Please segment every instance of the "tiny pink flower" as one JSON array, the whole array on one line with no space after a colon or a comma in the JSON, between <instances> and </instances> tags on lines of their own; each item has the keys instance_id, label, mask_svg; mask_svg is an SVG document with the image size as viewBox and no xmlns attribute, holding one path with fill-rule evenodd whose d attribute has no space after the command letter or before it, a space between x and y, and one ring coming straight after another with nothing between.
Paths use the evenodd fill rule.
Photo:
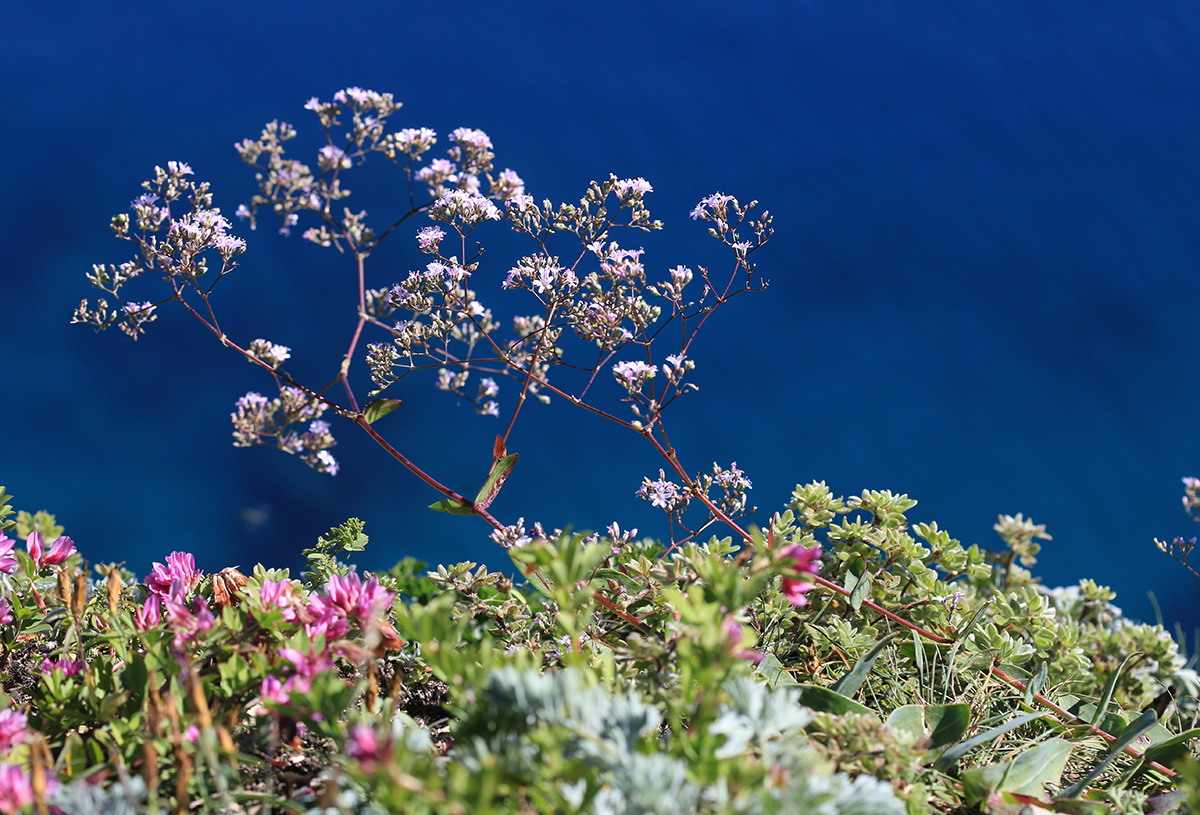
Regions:
<instances>
[{"instance_id":1,"label":"tiny pink flower","mask_svg":"<svg viewBox=\"0 0 1200 815\"><path fill-rule=\"evenodd\" d=\"M187 741L194 744L200 739L200 729L195 725L191 725L186 729L184 736Z\"/></svg>"},{"instance_id":2,"label":"tiny pink flower","mask_svg":"<svg viewBox=\"0 0 1200 815\"><path fill-rule=\"evenodd\" d=\"M0 813L7 815L13 815L21 811L32 803L34 799L31 778L21 767L11 764L0 765Z\"/></svg>"},{"instance_id":3,"label":"tiny pink flower","mask_svg":"<svg viewBox=\"0 0 1200 815\"><path fill-rule=\"evenodd\" d=\"M215 620L205 600L199 596L194 600L190 608L174 596L169 596L165 602L168 624L174 633L173 643L176 647L195 639L199 634L211 630L215 624Z\"/></svg>"},{"instance_id":4,"label":"tiny pink flower","mask_svg":"<svg viewBox=\"0 0 1200 815\"><path fill-rule=\"evenodd\" d=\"M292 663L295 667L298 676L309 678L334 666L326 648L318 652L315 646L311 646L307 654L294 648L284 648L279 651L280 656Z\"/></svg>"},{"instance_id":5,"label":"tiny pink flower","mask_svg":"<svg viewBox=\"0 0 1200 815\"><path fill-rule=\"evenodd\" d=\"M260 590L260 599L265 609L280 608L283 612L284 619L288 621L295 621L298 616L297 605L298 599L294 593L294 584L289 580L277 581L265 580Z\"/></svg>"},{"instance_id":6,"label":"tiny pink flower","mask_svg":"<svg viewBox=\"0 0 1200 815\"><path fill-rule=\"evenodd\" d=\"M0 624L4 624L6 625L12 623L14 619L13 608L7 597L0 597Z\"/></svg>"},{"instance_id":7,"label":"tiny pink flower","mask_svg":"<svg viewBox=\"0 0 1200 815\"><path fill-rule=\"evenodd\" d=\"M263 701L270 701L285 705L289 700L289 693L284 689L283 684L278 678L272 675L268 675L263 680L260 687L260 695Z\"/></svg>"},{"instance_id":8,"label":"tiny pink flower","mask_svg":"<svg viewBox=\"0 0 1200 815\"><path fill-rule=\"evenodd\" d=\"M781 590L785 597L794 605L801 607L807 604L806 593L815 587L812 582L808 582L803 578L815 576L819 570L821 551L819 544L808 549L798 543L783 550L781 563L784 573L781 584Z\"/></svg>"},{"instance_id":9,"label":"tiny pink flower","mask_svg":"<svg viewBox=\"0 0 1200 815\"><path fill-rule=\"evenodd\" d=\"M318 636L323 635L329 640L341 639L349 632L349 623L345 618L338 615L337 610L323 602L323 598L315 597L309 606L308 611L313 619L305 623L305 630L310 640L315 640Z\"/></svg>"}]
</instances>

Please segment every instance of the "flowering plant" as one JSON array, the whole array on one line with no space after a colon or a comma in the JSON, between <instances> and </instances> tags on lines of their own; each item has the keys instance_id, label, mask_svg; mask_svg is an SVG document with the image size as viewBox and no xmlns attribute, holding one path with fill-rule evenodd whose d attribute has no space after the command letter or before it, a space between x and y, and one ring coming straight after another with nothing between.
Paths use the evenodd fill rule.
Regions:
<instances>
[{"instance_id":1,"label":"flowering plant","mask_svg":"<svg viewBox=\"0 0 1200 815\"><path fill-rule=\"evenodd\" d=\"M661 228L646 206L653 187L641 177L590 183L578 204L536 202L514 170L496 171L490 138L474 128L452 130L444 157L432 153L439 135L429 128L388 129L399 106L391 95L347 87L328 102L308 101L324 135L313 165L286 155L297 129L276 120L235 147L256 173L257 191L235 215L252 229L264 218L345 260L357 299L343 362L325 385L301 382L286 370L293 349L267 339L229 337L217 316L214 285L237 268L247 248L188 164L167 161L111 229L137 250L134 260L94 267L88 278L104 297L76 308L75 321L141 338L164 305L175 301L225 346L269 374L273 392L241 395L231 413L235 446L271 445L335 476L335 419L355 425L438 495L434 510L483 517L526 581L468 562L435 569L405 559L387 572L362 576L344 560L369 542L355 518L317 540L303 578L263 566L202 575L189 552L168 554L142 582L112 563L90 570L50 514L13 514L2 490L0 564L6 574L0 628L9 715L0 724L13 759L0 770L0 812L218 811L369 812L748 812L913 813L1034 804L1066 812L1166 812L1195 802L1200 772L1188 753L1200 681L1165 631L1124 621L1110 591L1086 580L1074 589L1044 590L1029 571L1046 530L1021 516L999 518L1002 554L965 546L932 523L909 524L914 500L882 490L837 498L822 481L797 487L784 509L752 525L751 481L735 463L691 470L670 442L668 407L690 390L695 335L732 296L765 289L751 256L771 238L771 216L720 192L702 199L691 213L730 253L726 272L677 265L659 277L618 237ZM578 534L495 517L489 509L519 460L507 442L529 398L561 401L621 427L662 456L657 479L646 476L635 494L664 512L666 535L649 539L614 522L602 533ZM419 373L501 425L487 473L468 490L444 484L381 433L403 380ZM481 287L488 271L472 241L501 221L530 243L498 284L529 302L507 334ZM351 175L376 153L405 176L408 202L382 222L342 205ZM422 265L387 288L367 288L365 264L381 241L409 232ZM126 297L150 271L165 280L151 300ZM361 357L373 388L362 395L350 373ZM1155 706L1166 689L1178 700L1162 724ZM501 382L517 391L506 408Z\"/></svg>"}]
</instances>

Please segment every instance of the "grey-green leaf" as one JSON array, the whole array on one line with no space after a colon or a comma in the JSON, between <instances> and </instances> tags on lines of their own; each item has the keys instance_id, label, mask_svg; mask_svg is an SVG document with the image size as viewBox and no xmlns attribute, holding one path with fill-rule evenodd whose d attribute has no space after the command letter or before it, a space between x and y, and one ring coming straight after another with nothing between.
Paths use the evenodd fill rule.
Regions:
<instances>
[{"instance_id":1,"label":"grey-green leaf","mask_svg":"<svg viewBox=\"0 0 1200 815\"><path fill-rule=\"evenodd\" d=\"M372 424L377 420L389 414L402 404L402 400L394 399L378 399L367 404L363 409L362 413L368 424Z\"/></svg>"}]
</instances>

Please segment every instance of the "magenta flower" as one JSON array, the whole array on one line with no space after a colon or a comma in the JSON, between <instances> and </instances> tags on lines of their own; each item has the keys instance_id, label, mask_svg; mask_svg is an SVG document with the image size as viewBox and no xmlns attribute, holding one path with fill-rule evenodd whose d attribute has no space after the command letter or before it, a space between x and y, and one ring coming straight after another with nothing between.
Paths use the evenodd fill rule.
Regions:
<instances>
[{"instance_id":1,"label":"magenta flower","mask_svg":"<svg viewBox=\"0 0 1200 815\"><path fill-rule=\"evenodd\" d=\"M134 621L136 629L144 632L159 625L162 619L161 602L158 596L152 594L147 599L139 611L135 613Z\"/></svg>"},{"instance_id":2,"label":"magenta flower","mask_svg":"<svg viewBox=\"0 0 1200 815\"><path fill-rule=\"evenodd\" d=\"M356 759L365 771L372 772L381 763L387 763L391 750L390 739L380 743L374 728L360 723L352 729L350 737L346 744L346 751L352 758Z\"/></svg>"},{"instance_id":3,"label":"magenta flower","mask_svg":"<svg viewBox=\"0 0 1200 815\"><path fill-rule=\"evenodd\" d=\"M315 646L311 646L307 654L294 648L284 648L279 650L279 655L294 665L298 676L308 679L334 666L326 648L318 652Z\"/></svg>"},{"instance_id":4,"label":"magenta flower","mask_svg":"<svg viewBox=\"0 0 1200 815\"><path fill-rule=\"evenodd\" d=\"M41 666L41 670L43 674L48 674L55 671L62 671L64 677L69 677L81 674L85 665L83 659L71 660L64 658L54 661L47 658L43 662Z\"/></svg>"},{"instance_id":5,"label":"magenta flower","mask_svg":"<svg viewBox=\"0 0 1200 815\"><path fill-rule=\"evenodd\" d=\"M34 561L36 567L40 569L41 567L61 564L77 551L70 537L60 535L52 545L49 551L44 551L44 539L40 532L35 530L30 533L26 541L27 552Z\"/></svg>"},{"instance_id":6,"label":"magenta flower","mask_svg":"<svg viewBox=\"0 0 1200 815\"><path fill-rule=\"evenodd\" d=\"M263 701L271 701L280 704L285 704L289 702L289 696L288 691L284 689L283 684L279 679L272 675L267 675L263 680L260 687L260 695Z\"/></svg>"},{"instance_id":7,"label":"magenta flower","mask_svg":"<svg viewBox=\"0 0 1200 815\"><path fill-rule=\"evenodd\" d=\"M310 640L315 640L318 636L323 635L329 640L341 639L349 632L349 622L343 617L339 616L336 609L323 602L323 598L315 597L307 610L315 618L305 623L305 630Z\"/></svg>"},{"instance_id":8,"label":"magenta flower","mask_svg":"<svg viewBox=\"0 0 1200 815\"><path fill-rule=\"evenodd\" d=\"M12 815L21 811L32 803L34 799L31 780L30 776L19 766L11 764L0 765L0 813L7 815Z\"/></svg>"},{"instance_id":9,"label":"magenta flower","mask_svg":"<svg viewBox=\"0 0 1200 815\"><path fill-rule=\"evenodd\" d=\"M298 599L294 593L294 584L289 580L277 581L265 580L260 590L260 599L264 609L278 608L282 610L284 619L288 621L295 621L298 616L297 605Z\"/></svg>"},{"instance_id":10,"label":"magenta flower","mask_svg":"<svg viewBox=\"0 0 1200 815\"><path fill-rule=\"evenodd\" d=\"M173 594L165 600L168 624L174 634L173 644L177 647L196 638L198 634L211 630L216 622L204 598L196 597L190 608Z\"/></svg>"},{"instance_id":11,"label":"magenta flower","mask_svg":"<svg viewBox=\"0 0 1200 815\"><path fill-rule=\"evenodd\" d=\"M24 741L27 735L27 716L12 708L0 709L0 752L7 753L16 745Z\"/></svg>"},{"instance_id":12,"label":"magenta flower","mask_svg":"<svg viewBox=\"0 0 1200 815\"><path fill-rule=\"evenodd\" d=\"M395 598L394 594L381 587L375 577L370 577L364 585L357 574L353 572L344 577L337 574L332 574L326 588L326 595L313 598L310 602L310 609L318 618L331 609L340 616L351 618L363 625L369 624L370 620L380 615L391 605Z\"/></svg>"},{"instance_id":13,"label":"magenta flower","mask_svg":"<svg viewBox=\"0 0 1200 815\"><path fill-rule=\"evenodd\" d=\"M177 578L181 580L184 594L194 588L200 581L203 573L196 569L194 556L189 553L175 551L168 555L166 566L158 562L153 563L152 570L145 580L148 591L165 601L172 592L172 585Z\"/></svg>"},{"instance_id":14,"label":"magenta flower","mask_svg":"<svg viewBox=\"0 0 1200 815\"><path fill-rule=\"evenodd\" d=\"M819 544L809 549L798 543L782 550L780 564L784 572L781 584L781 590L784 595L793 605L801 607L807 604L806 593L814 588L814 584L804 579L816 575L819 570L821 551Z\"/></svg>"},{"instance_id":15,"label":"magenta flower","mask_svg":"<svg viewBox=\"0 0 1200 815\"><path fill-rule=\"evenodd\" d=\"M14 619L13 608L7 597L0 597L0 624L8 624L12 623Z\"/></svg>"},{"instance_id":16,"label":"magenta flower","mask_svg":"<svg viewBox=\"0 0 1200 815\"><path fill-rule=\"evenodd\" d=\"M14 551L16 541L7 537L3 532L0 532L0 571L8 574L12 574L16 571L18 563Z\"/></svg>"}]
</instances>

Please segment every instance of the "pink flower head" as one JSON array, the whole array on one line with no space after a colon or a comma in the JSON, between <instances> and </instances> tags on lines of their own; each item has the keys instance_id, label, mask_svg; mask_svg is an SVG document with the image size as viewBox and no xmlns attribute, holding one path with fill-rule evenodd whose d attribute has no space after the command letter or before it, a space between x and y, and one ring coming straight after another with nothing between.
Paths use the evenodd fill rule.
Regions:
<instances>
[{"instance_id":1,"label":"pink flower head","mask_svg":"<svg viewBox=\"0 0 1200 815\"><path fill-rule=\"evenodd\" d=\"M138 631L146 631L159 625L162 619L161 602L160 598L156 595L151 594L147 599L141 608L135 615L134 620L135 626Z\"/></svg>"},{"instance_id":2,"label":"pink flower head","mask_svg":"<svg viewBox=\"0 0 1200 815\"><path fill-rule=\"evenodd\" d=\"M34 798L31 778L19 765L5 764L0 767L0 813L7 815L12 815L21 811L33 803Z\"/></svg>"},{"instance_id":3,"label":"pink flower head","mask_svg":"<svg viewBox=\"0 0 1200 815\"><path fill-rule=\"evenodd\" d=\"M12 708L0 709L0 752L7 753L16 745L24 741L27 735L27 716Z\"/></svg>"},{"instance_id":4,"label":"pink flower head","mask_svg":"<svg viewBox=\"0 0 1200 815\"><path fill-rule=\"evenodd\" d=\"M307 610L313 619L305 623L305 630L310 640L315 640L318 636L323 635L329 640L343 638L349 632L349 622L343 617L339 616L336 609L325 603L323 598L315 597Z\"/></svg>"},{"instance_id":5,"label":"pink flower head","mask_svg":"<svg viewBox=\"0 0 1200 815\"><path fill-rule=\"evenodd\" d=\"M71 538L66 536L59 536L52 545L49 551L44 551L44 539L40 532L35 530L30 533L26 541L27 552L34 561L37 568L61 564L77 551Z\"/></svg>"},{"instance_id":6,"label":"pink flower head","mask_svg":"<svg viewBox=\"0 0 1200 815\"><path fill-rule=\"evenodd\" d=\"M196 638L198 634L209 631L213 628L215 620L205 600L201 597L196 597L190 608L179 598L173 594L165 600L168 624L174 633L173 644L177 647Z\"/></svg>"},{"instance_id":7,"label":"pink flower head","mask_svg":"<svg viewBox=\"0 0 1200 815\"><path fill-rule=\"evenodd\" d=\"M84 663L83 659L71 660L64 658L52 662L49 658L43 660L41 667L42 674L46 674L56 671L62 671L64 677L69 677L77 675L81 673L84 667Z\"/></svg>"},{"instance_id":8,"label":"pink flower head","mask_svg":"<svg viewBox=\"0 0 1200 815\"><path fill-rule=\"evenodd\" d=\"M332 574L326 588L326 597L315 597L309 607L319 615L327 608L333 608L339 615L354 619L364 625L384 611L394 600L394 594L381 587L375 577L370 577L364 585L357 574L353 572L344 577L337 574Z\"/></svg>"},{"instance_id":9,"label":"pink flower head","mask_svg":"<svg viewBox=\"0 0 1200 815\"><path fill-rule=\"evenodd\" d=\"M280 608L283 612L284 619L288 621L295 621L298 616L297 605L298 599L294 593L294 584L289 580L277 581L265 580L260 590L260 599L264 609Z\"/></svg>"},{"instance_id":10,"label":"pink flower head","mask_svg":"<svg viewBox=\"0 0 1200 815\"><path fill-rule=\"evenodd\" d=\"M197 743L201 734L200 729L195 725L190 725L185 732L184 737L189 743Z\"/></svg>"},{"instance_id":11,"label":"pink flower head","mask_svg":"<svg viewBox=\"0 0 1200 815\"><path fill-rule=\"evenodd\" d=\"M807 604L806 593L815 587L803 578L815 576L819 570L821 551L820 546L816 545L809 549L798 543L782 550L780 564L784 572L781 584L781 590L784 595L793 605L801 607Z\"/></svg>"},{"instance_id":12,"label":"pink flower head","mask_svg":"<svg viewBox=\"0 0 1200 815\"><path fill-rule=\"evenodd\" d=\"M15 541L9 538L2 532L0 532L0 571L10 575L15 572L17 568L17 560L14 551Z\"/></svg>"},{"instance_id":13,"label":"pink flower head","mask_svg":"<svg viewBox=\"0 0 1200 815\"><path fill-rule=\"evenodd\" d=\"M325 648L318 652L315 646L311 646L307 654L294 648L284 648L279 650L279 655L295 665L297 675L307 679L333 667L333 662Z\"/></svg>"},{"instance_id":14,"label":"pink flower head","mask_svg":"<svg viewBox=\"0 0 1200 815\"><path fill-rule=\"evenodd\" d=\"M286 704L289 700L289 693L284 689L283 684L279 679L272 675L267 675L263 680L260 687L260 696L263 701L271 701L280 704Z\"/></svg>"},{"instance_id":15,"label":"pink flower head","mask_svg":"<svg viewBox=\"0 0 1200 815\"><path fill-rule=\"evenodd\" d=\"M9 624L14 621L13 608L7 597L0 597L0 624Z\"/></svg>"},{"instance_id":16,"label":"pink flower head","mask_svg":"<svg viewBox=\"0 0 1200 815\"><path fill-rule=\"evenodd\" d=\"M194 556L189 553L175 551L168 555L166 565L155 561L151 572L146 579L146 585L149 592L166 600L172 591L172 586L176 579L181 579L183 591L188 592L199 583L203 574L196 569Z\"/></svg>"},{"instance_id":17,"label":"pink flower head","mask_svg":"<svg viewBox=\"0 0 1200 815\"><path fill-rule=\"evenodd\" d=\"M390 739L380 742L374 728L364 724L359 724L354 727L346 744L346 751L352 758L356 759L365 771L372 772L381 763L386 762L391 751Z\"/></svg>"}]
</instances>

